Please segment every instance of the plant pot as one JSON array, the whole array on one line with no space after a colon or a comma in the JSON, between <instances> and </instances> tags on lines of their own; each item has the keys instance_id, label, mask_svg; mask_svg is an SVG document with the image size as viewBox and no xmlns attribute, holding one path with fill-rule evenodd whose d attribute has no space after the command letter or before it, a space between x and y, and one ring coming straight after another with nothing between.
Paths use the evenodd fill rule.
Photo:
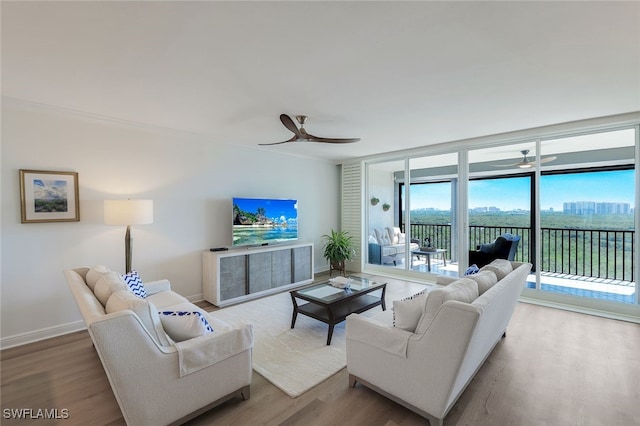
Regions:
<instances>
[{"instance_id":1,"label":"plant pot","mask_svg":"<svg viewBox=\"0 0 640 426\"><path fill-rule=\"evenodd\" d=\"M330 277L332 272L333 271L337 271L341 274L344 275L346 274L345 261L343 260L337 261L339 260L333 260L331 261L330 262Z\"/></svg>"}]
</instances>

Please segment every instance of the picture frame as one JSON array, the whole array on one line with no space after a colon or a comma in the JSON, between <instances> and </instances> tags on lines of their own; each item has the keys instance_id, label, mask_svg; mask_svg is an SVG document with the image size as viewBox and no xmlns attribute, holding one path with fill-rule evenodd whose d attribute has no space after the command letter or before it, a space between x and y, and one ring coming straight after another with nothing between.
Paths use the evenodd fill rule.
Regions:
<instances>
[{"instance_id":1,"label":"picture frame","mask_svg":"<svg viewBox=\"0 0 640 426\"><path fill-rule=\"evenodd\" d=\"M79 203L78 172L65 172L19 169L21 205L21 223L64 222L80 221Z\"/></svg>"}]
</instances>

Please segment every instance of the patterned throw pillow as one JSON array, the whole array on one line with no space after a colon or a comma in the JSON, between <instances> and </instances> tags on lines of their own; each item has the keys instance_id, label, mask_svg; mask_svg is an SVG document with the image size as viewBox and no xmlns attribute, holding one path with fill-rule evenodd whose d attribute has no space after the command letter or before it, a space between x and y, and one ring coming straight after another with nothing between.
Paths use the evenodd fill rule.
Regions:
<instances>
[{"instance_id":1,"label":"patterned throw pillow","mask_svg":"<svg viewBox=\"0 0 640 426\"><path fill-rule=\"evenodd\" d=\"M464 274L464 276L472 275L478 273L480 270L476 264L472 264L472 265L468 267Z\"/></svg>"},{"instance_id":2,"label":"patterned throw pillow","mask_svg":"<svg viewBox=\"0 0 640 426\"><path fill-rule=\"evenodd\" d=\"M123 281L126 283L132 293L141 298L146 298L147 296L146 290L142 281L137 271L132 271L122 276Z\"/></svg>"},{"instance_id":3,"label":"patterned throw pillow","mask_svg":"<svg viewBox=\"0 0 640 426\"><path fill-rule=\"evenodd\" d=\"M164 330L175 342L179 342L213 332L214 330L205 317L200 312L194 311L160 311L159 314Z\"/></svg>"}]
</instances>

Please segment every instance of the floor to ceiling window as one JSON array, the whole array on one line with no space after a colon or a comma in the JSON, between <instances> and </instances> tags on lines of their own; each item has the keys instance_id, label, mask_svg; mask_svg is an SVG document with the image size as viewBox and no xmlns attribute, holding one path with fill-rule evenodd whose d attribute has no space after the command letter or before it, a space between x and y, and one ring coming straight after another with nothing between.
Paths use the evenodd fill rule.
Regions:
<instances>
[{"instance_id":1,"label":"floor to ceiling window","mask_svg":"<svg viewBox=\"0 0 640 426\"><path fill-rule=\"evenodd\" d=\"M528 130L525 138L500 141L499 137L482 139L480 143L461 143L449 153L429 153L429 148L421 155L413 154L387 161L378 159L365 163L366 176L365 237L363 270L375 272L377 268L395 272L460 274L469 265L478 247L489 245L499 237L513 238L515 248L509 256L516 261L529 262L534 265L522 297L600 310L636 315L639 302L637 278L639 266L635 229L638 222L636 207L638 190L637 157L640 147L637 123L630 126L606 129L600 124L598 130L569 132L566 127L558 126L553 136ZM458 158L467 164L462 170Z\"/></svg>"},{"instance_id":2,"label":"floor to ceiling window","mask_svg":"<svg viewBox=\"0 0 640 426\"><path fill-rule=\"evenodd\" d=\"M404 211L401 224L402 229L406 231L414 245L408 267L414 271L429 273L447 273L451 271L456 272L458 223L455 210L458 187L458 165L457 152L442 154L409 158L410 178L409 192L405 191L406 181L401 181L399 187L399 192L407 194L407 200L403 203Z\"/></svg>"},{"instance_id":3,"label":"floor to ceiling window","mask_svg":"<svg viewBox=\"0 0 640 426\"><path fill-rule=\"evenodd\" d=\"M541 278L538 288L545 291L626 303L635 303L636 294L635 261L635 222L634 218L635 194L634 148L635 142L635 129L620 130L546 140L541 142L541 160L548 159L548 169L542 172L540 180L540 213L541 231L540 260Z\"/></svg>"},{"instance_id":4,"label":"floor to ceiling window","mask_svg":"<svg viewBox=\"0 0 640 426\"><path fill-rule=\"evenodd\" d=\"M396 160L371 164L367 166L366 217L367 231L365 248L366 254L365 263L385 268L404 268L405 262L409 259L408 255L410 248L407 244L405 235L400 228L400 217L402 213L400 206L400 201L403 197L398 191L398 180L402 180L405 168L405 160L395 161Z\"/></svg>"}]
</instances>

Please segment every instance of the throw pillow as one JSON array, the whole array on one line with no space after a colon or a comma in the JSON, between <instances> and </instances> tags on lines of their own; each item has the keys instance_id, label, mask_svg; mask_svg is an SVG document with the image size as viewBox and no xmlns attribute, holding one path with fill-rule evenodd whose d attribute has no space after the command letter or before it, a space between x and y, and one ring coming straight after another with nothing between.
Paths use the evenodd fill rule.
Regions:
<instances>
[{"instance_id":1,"label":"throw pillow","mask_svg":"<svg viewBox=\"0 0 640 426\"><path fill-rule=\"evenodd\" d=\"M498 281L503 279L508 274L513 271L512 265L511 265L510 261L503 259L496 259L489 264L484 266L481 270L488 270L492 271L496 274Z\"/></svg>"},{"instance_id":2,"label":"throw pillow","mask_svg":"<svg viewBox=\"0 0 640 426\"><path fill-rule=\"evenodd\" d=\"M137 296L141 298L146 298L147 296L146 290L142 281L137 271L134 270L122 276L123 281L126 283L130 291Z\"/></svg>"},{"instance_id":3,"label":"throw pillow","mask_svg":"<svg viewBox=\"0 0 640 426\"><path fill-rule=\"evenodd\" d=\"M455 300L466 303L472 303L479 295L477 283L473 280L468 278L462 278L442 288L431 291L426 301L425 311L416 328L416 333L421 334L425 333L429 326L433 321L437 315L442 304L449 300Z\"/></svg>"},{"instance_id":4,"label":"throw pillow","mask_svg":"<svg viewBox=\"0 0 640 426\"><path fill-rule=\"evenodd\" d=\"M168 346L172 344L169 340L162 326L158 313L158 309L147 299L143 299L134 295L129 289L124 289L116 292L111 295L105 307L106 313L118 312L124 310L129 310L134 312L138 317L153 339L162 346Z\"/></svg>"},{"instance_id":5,"label":"throw pillow","mask_svg":"<svg viewBox=\"0 0 640 426\"><path fill-rule=\"evenodd\" d=\"M202 313L195 311L158 311L165 332L176 342L179 342L210 333L214 331L209 323Z\"/></svg>"},{"instance_id":6,"label":"throw pillow","mask_svg":"<svg viewBox=\"0 0 640 426\"><path fill-rule=\"evenodd\" d=\"M85 281L92 291L94 291L97 281L106 273L110 272L109 268L103 265L97 265L91 268L90 268L86 275Z\"/></svg>"},{"instance_id":7,"label":"throw pillow","mask_svg":"<svg viewBox=\"0 0 640 426\"><path fill-rule=\"evenodd\" d=\"M410 332L414 332L418 323L424 312L426 300L428 293L424 290L410 297L397 301L393 301L393 324L394 326Z\"/></svg>"},{"instance_id":8,"label":"throw pillow","mask_svg":"<svg viewBox=\"0 0 640 426\"><path fill-rule=\"evenodd\" d=\"M479 295L481 295L494 285L496 284L498 280L496 275L493 271L489 270L484 270L475 274L469 275L467 278L474 280L478 285L478 289Z\"/></svg>"},{"instance_id":9,"label":"throw pillow","mask_svg":"<svg viewBox=\"0 0 640 426\"><path fill-rule=\"evenodd\" d=\"M368 242L372 244L378 244L378 242L376 238L372 235L369 235L369 237Z\"/></svg>"},{"instance_id":10,"label":"throw pillow","mask_svg":"<svg viewBox=\"0 0 640 426\"><path fill-rule=\"evenodd\" d=\"M477 274L480 270L476 264L472 264L472 265L468 267L464 274L464 276L473 275L473 274Z\"/></svg>"},{"instance_id":11,"label":"throw pillow","mask_svg":"<svg viewBox=\"0 0 640 426\"><path fill-rule=\"evenodd\" d=\"M94 290L94 294L103 306L106 306L108 300L112 294L118 291L123 290L127 290L127 286L124 282L119 274L115 272L108 272L101 277L96 283Z\"/></svg>"},{"instance_id":12,"label":"throw pillow","mask_svg":"<svg viewBox=\"0 0 640 426\"><path fill-rule=\"evenodd\" d=\"M480 247L479 251L485 253L491 254L494 252L495 248L495 242L493 243L489 243L480 245Z\"/></svg>"}]
</instances>

